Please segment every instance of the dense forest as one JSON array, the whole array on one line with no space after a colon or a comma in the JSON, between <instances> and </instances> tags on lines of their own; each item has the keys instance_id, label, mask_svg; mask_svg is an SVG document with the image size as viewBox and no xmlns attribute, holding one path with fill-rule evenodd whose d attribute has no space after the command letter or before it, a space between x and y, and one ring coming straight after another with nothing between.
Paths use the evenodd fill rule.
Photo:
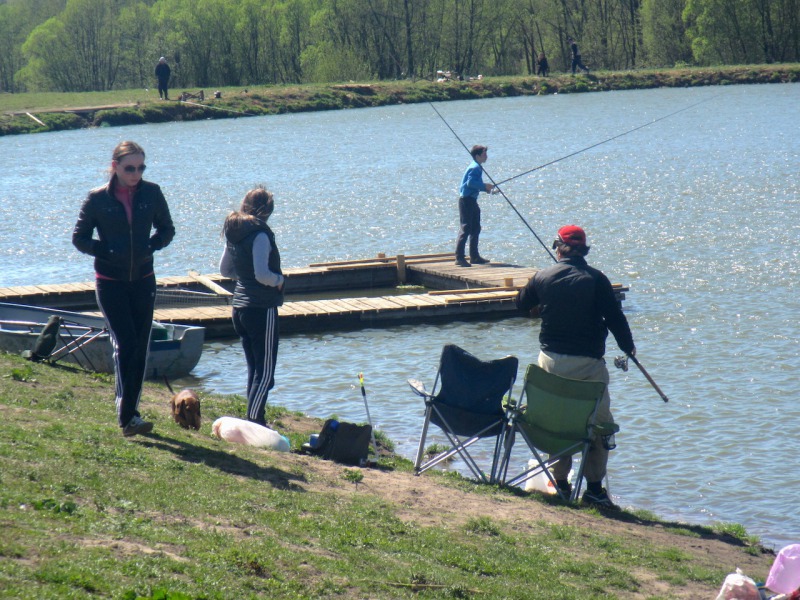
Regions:
<instances>
[{"instance_id":1,"label":"dense forest","mask_svg":"<svg viewBox=\"0 0 800 600\"><path fill-rule=\"evenodd\" d=\"M546 52L553 71L565 71L570 65L569 35L577 40L584 63L592 69L632 69L697 65L725 65L800 61L800 0L0 0L0 92L57 91L70 92L152 87L154 66L160 56L166 56L172 69L173 85L201 87L401 79L432 79L438 70L447 70L460 77L534 74L537 54Z\"/></svg>"}]
</instances>

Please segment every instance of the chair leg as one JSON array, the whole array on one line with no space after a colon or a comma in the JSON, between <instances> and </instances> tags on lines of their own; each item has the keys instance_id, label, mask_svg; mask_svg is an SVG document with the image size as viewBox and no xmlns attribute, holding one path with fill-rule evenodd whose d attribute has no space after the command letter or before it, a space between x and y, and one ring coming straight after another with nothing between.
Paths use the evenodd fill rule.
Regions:
<instances>
[{"instance_id":1,"label":"chair leg","mask_svg":"<svg viewBox=\"0 0 800 600\"><path fill-rule=\"evenodd\" d=\"M431 408L430 404L426 403L426 407L423 427L417 453L414 465L414 471L417 476L421 473L420 468L422 464L422 460L424 453L426 439L430 420Z\"/></svg>"},{"instance_id":2,"label":"chair leg","mask_svg":"<svg viewBox=\"0 0 800 600\"><path fill-rule=\"evenodd\" d=\"M583 476L586 457L590 444L587 440L584 444L581 454L581 460L576 477L576 481L573 487L573 491L571 499L574 501L578 501L583 482Z\"/></svg>"}]
</instances>

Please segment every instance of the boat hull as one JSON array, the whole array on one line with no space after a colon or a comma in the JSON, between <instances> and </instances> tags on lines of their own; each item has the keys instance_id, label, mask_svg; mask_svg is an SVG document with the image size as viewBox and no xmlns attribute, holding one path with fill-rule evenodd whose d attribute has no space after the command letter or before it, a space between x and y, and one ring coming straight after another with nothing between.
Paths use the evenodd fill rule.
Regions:
<instances>
[{"instance_id":1,"label":"boat hull","mask_svg":"<svg viewBox=\"0 0 800 600\"><path fill-rule=\"evenodd\" d=\"M106 373L114 373L114 362L113 349L105 320L101 317L68 311L5 303L0 303L0 350L16 354L33 350L43 327L52 315L59 316L62 320L53 356L63 355L58 361L76 364L88 370ZM153 323L145 377L151 379L165 377L174 378L186 375L196 366L201 356L205 335L204 327ZM77 345L81 346L71 352L66 351Z\"/></svg>"}]
</instances>

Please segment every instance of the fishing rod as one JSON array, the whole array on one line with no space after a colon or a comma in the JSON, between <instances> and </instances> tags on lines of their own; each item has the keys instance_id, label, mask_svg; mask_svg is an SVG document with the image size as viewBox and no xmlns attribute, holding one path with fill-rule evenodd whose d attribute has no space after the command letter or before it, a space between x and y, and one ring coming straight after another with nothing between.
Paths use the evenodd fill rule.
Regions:
<instances>
[{"instance_id":1,"label":"fishing rod","mask_svg":"<svg viewBox=\"0 0 800 600\"><path fill-rule=\"evenodd\" d=\"M371 431L371 442L373 447L374 457L374 461L376 465L379 457L378 449L375 436L374 429L369 411L364 383L364 378L363 373L359 373L358 375L360 386L361 394L363 398L365 406L368 421Z\"/></svg>"},{"instance_id":2,"label":"fishing rod","mask_svg":"<svg viewBox=\"0 0 800 600\"><path fill-rule=\"evenodd\" d=\"M628 359L632 360L661 398L666 404L669 400L668 398L663 392L636 357L632 354L626 353L626 356L622 357L622 356L615 358L614 363L615 366L623 371L627 371L628 367L627 363Z\"/></svg>"},{"instance_id":3,"label":"fishing rod","mask_svg":"<svg viewBox=\"0 0 800 600\"><path fill-rule=\"evenodd\" d=\"M506 179L498 183L497 185L503 184L518 178L532 173L546 167L564 160L634 132L685 111L716 98L719 94L710 97L649 122L614 136L551 161L519 174Z\"/></svg>"},{"instance_id":4,"label":"fishing rod","mask_svg":"<svg viewBox=\"0 0 800 600\"><path fill-rule=\"evenodd\" d=\"M255 113L252 113L228 108L224 107L219 107L197 103L186 100L180 100L179 102L183 104L187 104L216 110L220 110L234 113L241 114L247 116L259 116Z\"/></svg>"},{"instance_id":5,"label":"fishing rod","mask_svg":"<svg viewBox=\"0 0 800 600\"><path fill-rule=\"evenodd\" d=\"M481 164L482 171L493 184L492 193L499 193L513 210L537 240L552 259L557 262L556 258L527 221L505 194L499 187L499 184L495 183L491 176ZM432 103L429 101L431 107L467 152L471 154L469 149L462 140Z\"/></svg>"}]
</instances>

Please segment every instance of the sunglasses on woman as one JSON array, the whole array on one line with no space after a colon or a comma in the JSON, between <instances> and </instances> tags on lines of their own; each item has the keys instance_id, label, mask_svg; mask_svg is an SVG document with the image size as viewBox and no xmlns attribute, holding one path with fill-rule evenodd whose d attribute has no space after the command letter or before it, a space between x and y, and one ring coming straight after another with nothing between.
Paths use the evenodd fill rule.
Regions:
<instances>
[{"instance_id":1,"label":"sunglasses on woman","mask_svg":"<svg viewBox=\"0 0 800 600\"><path fill-rule=\"evenodd\" d=\"M137 169L139 173L143 173L147 167L145 166L147 165L143 164L138 166L128 165L124 166L123 169L126 173L133 173L137 171Z\"/></svg>"}]
</instances>

